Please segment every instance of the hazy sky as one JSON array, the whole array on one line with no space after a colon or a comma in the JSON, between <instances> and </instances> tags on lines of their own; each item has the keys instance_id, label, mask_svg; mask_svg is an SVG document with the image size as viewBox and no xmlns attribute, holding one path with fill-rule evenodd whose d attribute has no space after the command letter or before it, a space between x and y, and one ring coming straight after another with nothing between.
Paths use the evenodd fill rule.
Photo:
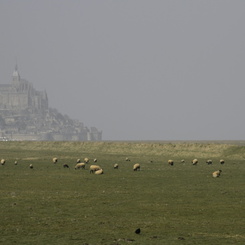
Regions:
<instances>
[{"instance_id":1,"label":"hazy sky","mask_svg":"<svg viewBox=\"0 0 245 245\"><path fill-rule=\"evenodd\" d=\"M46 90L49 98L49 106L74 119L78 119L89 127L94 126L103 131L103 140L245 140L245 0L239 0L79 0L44 0L40 1L26 0L0 0L0 83L10 83L17 58L20 77L32 82L36 90Z\"/></svg>"}]
</instances>

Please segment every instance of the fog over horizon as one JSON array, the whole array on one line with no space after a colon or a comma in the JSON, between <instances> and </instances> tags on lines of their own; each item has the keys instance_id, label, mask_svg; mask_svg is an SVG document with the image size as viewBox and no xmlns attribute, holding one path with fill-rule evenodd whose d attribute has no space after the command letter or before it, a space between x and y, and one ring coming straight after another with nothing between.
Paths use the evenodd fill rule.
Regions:
<instances>
[{"instance_id":1,"label":"fog over horizon","mask_svg":"<svg viewBox=\"0 0 245 245\"><path fill-rule=\"evenodd\" d=\"M0 45L0 84L10 83L16 63L21 77L33 83L34 89L47 91L50 107L55 108L61 113L83 122L86 127L94 127L103 131L102 140L241 140L245 140L245 115L243 107L245 103L245 1L241 0L194 0L179 1L175 0L136 0L132 1L86 0L77 1L53 0L34 1L28 0L18 1L1 0L0 5L0 28L1 32Z\"/></svg>"}]
</instances>

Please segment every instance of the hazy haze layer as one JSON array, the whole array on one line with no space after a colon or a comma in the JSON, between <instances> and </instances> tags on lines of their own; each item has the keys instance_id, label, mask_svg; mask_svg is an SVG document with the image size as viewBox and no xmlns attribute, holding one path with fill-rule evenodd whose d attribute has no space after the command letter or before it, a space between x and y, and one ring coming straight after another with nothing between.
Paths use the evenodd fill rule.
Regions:
<instances>
[{"instance_id":1,"label":"hazy haze layer","mask_svg":"<svg viewBox=\"0 0 245 245\"><path fill-rule=\"evenodd\" d=\"M0 5L0 28L1 32L0 45L0 83L9 83L17 60L20 76L33 83L35 89L47 91L50 107L57 108L60 112L83 122L87 126L94 126L103 131L103 140L235 140L245 139L245 115L243 107L245 103L245 28L245 0L216 0L196 1L155 0L151 1L141 0L111 1L107 0L67 1L54 0L50 1L16 1L1 0Z\"/></svg>"}]
</instances>

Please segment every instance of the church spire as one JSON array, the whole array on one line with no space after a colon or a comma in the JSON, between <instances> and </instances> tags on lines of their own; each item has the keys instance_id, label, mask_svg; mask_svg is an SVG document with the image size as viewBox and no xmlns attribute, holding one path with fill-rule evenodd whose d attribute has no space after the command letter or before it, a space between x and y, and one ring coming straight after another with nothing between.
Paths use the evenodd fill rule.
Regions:
<instances>
[{"instance_id":1,"label":"church spire","mask_svg":"<svg viewBox=\"0 0 245 245\"><path fill-rule=\"evenodd\" d=\"M20 76L18 70L17 62L16 61L15 69L12 76L13 78L13 83L19 82L20 80Z\"/></svg>"}]
</instances>

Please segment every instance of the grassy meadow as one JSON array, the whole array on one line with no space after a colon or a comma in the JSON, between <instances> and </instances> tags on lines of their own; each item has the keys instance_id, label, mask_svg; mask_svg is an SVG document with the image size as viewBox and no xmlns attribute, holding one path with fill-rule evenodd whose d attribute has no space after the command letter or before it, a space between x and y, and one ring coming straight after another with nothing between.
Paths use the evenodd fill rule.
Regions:
<instances>
[{"instance_id":1,"label":"grassy meadow","mask_svg":"<svg viewBox=\"0 0 245 245\"><path fill-rule=\"evenodd\" d=\"M138 245L205 244L241 244L245 244L245 148L244 144L197 142L100 142L0 142L0 158L6 159L6 164L0 167L0 244L55 244L64 245L71 244L92 245L103 244L107 245L130 244ZM103 175L89 174L89 166L94 158L98 159L97 163L105 170ZM91 159L84 170L75 170L76 160L86 158ZM221 177L217 178L212 178L212 171L222 169ZM133 171L133 163L141 163L141 171ZM199 159L197 166L193 166L190 161L195 158ZM169 159L175 160L173 167L166 164ZM58 157L58 163L52 164L52 157ZM205 164L208 159L214 160L212 165ZM119 163L119 169L112 169L115 163ZM134 234L137 228L141 229L141 234ZM219 163L220 159L226 160L224 166ZM62 164L68 164L70 168L64 169ZM30 169L29 164L33 164L34 168ZM126 157L130 157L130 161L125 161ZM18 160L18 164L14 165L14 160Z\"/></svg>"}]
</instances>

